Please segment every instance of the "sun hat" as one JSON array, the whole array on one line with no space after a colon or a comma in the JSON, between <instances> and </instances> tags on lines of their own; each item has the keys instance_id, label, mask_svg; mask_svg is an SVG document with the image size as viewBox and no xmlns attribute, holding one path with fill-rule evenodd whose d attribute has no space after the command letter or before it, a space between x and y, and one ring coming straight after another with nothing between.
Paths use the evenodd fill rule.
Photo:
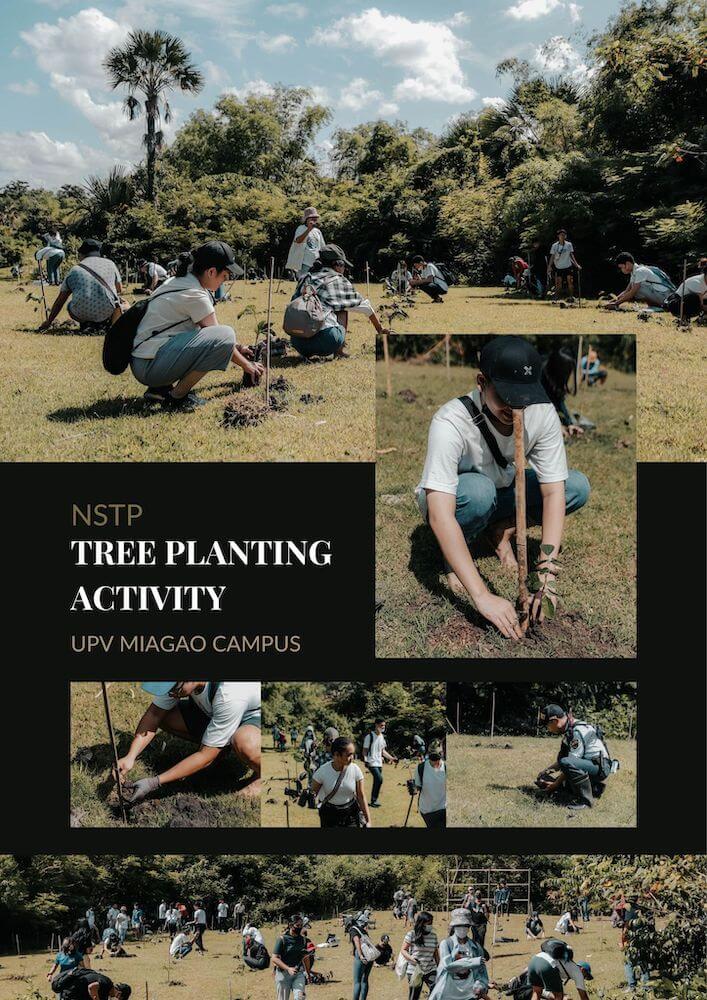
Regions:
<instances>
[{"instance_id":1,"label":"sun hat","mask_svg":"<svg viewBox=\"0 0 707 1000\"><path fill-rule=\"evenodd\" d=\"M319 218L319 214L317 210L313 206L309 206L304 209L303 214L303 222L305 222L310 218Z\"/></svg>"},{"instance_id":2,"label":"sun hat","mask_svg":"<svg viewBox=\"0 0 707 1000\"><path fill-rule=\"evenodd\" d=\"M471 927L471 917L469 911L464 908L457 908L452 911L449 922L450 928L461 926Z\"/></svg>"}]
</instances>

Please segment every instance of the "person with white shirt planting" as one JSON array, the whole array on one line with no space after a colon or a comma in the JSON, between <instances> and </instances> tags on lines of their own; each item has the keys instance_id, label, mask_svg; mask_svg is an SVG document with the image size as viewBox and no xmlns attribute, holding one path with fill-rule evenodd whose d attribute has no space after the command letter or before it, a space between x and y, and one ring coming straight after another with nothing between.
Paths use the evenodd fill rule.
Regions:
<instances>
[{"instance_id":1,"label":"person with white shirt planting","mask_svg":"<svg viewBox=\"0 0 707 1000\"><path fill-rule=\"evenodd\" d=\"M168 276L167 270L163 266L156 262L144 260L140 260L137 264L138 271L143 279L143 291L149 295L164 283Z\"/></svg>"},{"instance_id":2,"label":"person with white shirt planting","mask_svg":"<svg viewBox=\"0 0 707 1000\"><path fill-rule=\"evenodd\" d=\"M659 268L655 266L637 264L633 255L627 252L622 252L617 255L615 262L620 272L628 278L628 284L625 290L609 301L602 303L602 308L613 310L617 309L623 304L633 302L641 302L654 307L662 307L669 296L676 291L674 284L666 273Z\"/></svg>"},{"instance_id":3,"label":"person with white shirt planting","mask_svg":"<svg viewBox=\"0 0 707 1000\"><path fill-rule=\"evenodd\" d=\"M387 745L385 737L386 723L384 719L376 719L372 730L367 733L363 740L362 753L363 759L373 779L370 801L369 805L373 808L381 807L378 801L383 781L383 765L384 759L390 763L397 763L397 759L386 750Z\"/></svg>"},{"instance_id":4,"label":"person with white shirt planting","mask_svg":"<svg viewBox=\"0 0 707 1000\"><path fill-rule=\"evenodd\" d=\"M428 757L418 764L415 770L414 783L419 795L418 803L420 814L428 828L446 828L446 766L443 756L443 749L441 741L435 740L430 744Z\"/></svg>"},{"instance_id":5,"label":"person with white shirt planting","mask_svg":"<svg viewBox=\"0 0 707 1000\"><path fill-rule=\"evenodd\" d=\"M574 296L574 278L576 273L582 269L575 255L573 244L567 240L566 230L560 229L557 233L557 238L550 248L549 267L549 277L554 278L555 292L558 297L565 288L570 296Z\"/></svg>"},{"instance_id":6,"label":"person with white shirt planting","mask_svg":"<svg viewBox=\"0 0 707 1000\"><path fill-rule=\"evenodd\" d=\"M412 276L409 282L409 286L422 291L429 296L435 304L443 304L443 296L448 293L449 287L440 269L434 264L425 260L421 255L415 255L412 260Z\"/></svg>"},{"instance_id":7,"label":"person with white shirt planting","mask_svg":"<svg viewBox=\"0 0 707 1000\"><path fill-rule=\"evenodd\" d=\"M261 711L259 682L168 681L142 683L142 689L154 696L153 700L139 722L129 750L118 762L119 777L123 784L123 797L130 808L165 785L187 778L210 766L228 749L232 750L241 762L253 772L253 778L240 793L259 797L261 757L260 739ZM133 782L126 781L137 760L154 739L160 730L199 745L199 749L160 774Z\"/></svg>"},{"instance_id":8,"label":"person with white shirt planting","mask_svg":"<svg viewBox=\"0 0 707 1000\"><path fill-rule=\"evenodd\" d=\"M192 951L195 939L195 935L188 936L185 932L180 931L171 939L169 950L170 957L179 960L184 958Z\"/></svg>"},{"instance_id":9,"label":"person with white shirt planting","mask_svg":"<svg viewBox=\"0 0 707 1000\"><path fill-rule=\"evenodd\" d=\"M707 310L707 257L703 257L698 262L698 273L686 278L680 285L673 294L669 295L664 304L664 308L677 318L684 319L692 319L704 314Z\"/></svg>"},{"instance_id":10,"label":"person with white shirt planting","mask_svg":"<svg viewBox=\"0 0 707 1000\"><path fill-rule=\"evenodd\" d=\"M541 383L542 364L538 352L523 338L507 335L492 339L482 348L476 389L443 405L434 416L429 431L427 456L421 480L416 490L419 507L438 541L446 564L446 583L456 595L469 597L481 615L509 639L523 638L518 612L511 602L490 592L471 557L470 544L484 533L504 567L518 571L512 541L515 534L515 482L513 409L524 410L524 454L530 468L525 471L527 523L542 525L541 547L535 570L538 585L530 599L530 619L542 622L545 615L544 602L557 603L555 584L558 568L556 561L563 540L565 517L585 506L591 489L585 474L568 468L560 420Z\"/></svg>"},{"instance_id":11,"label":"person with white shirt planting","mask_svg":"<svg viewBox=\"0 0 707 1000\"><path fill-rule=\"evenodd\" d=\"M347 737L339 737L333 741L331 749L332 759L317 769L312 776L311 790L317 800L320 822L323 828L341 827L352 828L369 827L371 822L365 795L363 774L358 766L354 762L355 748L353 742Z\"/></svg>"}]
</instances>

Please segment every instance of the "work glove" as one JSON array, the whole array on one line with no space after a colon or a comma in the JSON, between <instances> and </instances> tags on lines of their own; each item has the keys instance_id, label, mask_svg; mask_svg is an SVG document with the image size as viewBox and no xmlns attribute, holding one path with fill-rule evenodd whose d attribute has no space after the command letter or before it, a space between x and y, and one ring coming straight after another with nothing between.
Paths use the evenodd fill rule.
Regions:
<instances>
[{"instance_id":1,"label":"work glove","mask_svg":"<svg viewBox=\"0 0 707 1000\"><path fill-rule=\"evenodd\" d=\"M539 788L544 789L546 785L552 782L556 779L556 773L551 770L553 769L545 769L539 773L535 781L535 783Z\"/></svg>"},{"instance_id":2,"label":"work glove","mask_svg":"<svg viewBox=\"0 0 707 1000\"><path fill-rule=\"evenodd\" d=\"M160 786L159 776L153 776L141 779L133 783L126 784L123 789L123 794L126 804L131 807L143 800L156 791Z\"/></svg>"}]
</instances>

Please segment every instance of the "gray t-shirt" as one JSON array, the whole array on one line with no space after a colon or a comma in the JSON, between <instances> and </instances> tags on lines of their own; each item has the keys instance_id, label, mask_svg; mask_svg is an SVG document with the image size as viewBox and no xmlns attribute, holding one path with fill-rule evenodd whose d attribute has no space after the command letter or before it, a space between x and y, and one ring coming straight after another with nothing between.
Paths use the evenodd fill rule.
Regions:
<instances>
[{"instance_id":1,"label":"gray t-shirt","mask_svg":"<svg viewBox=\"0 0 707 1000\"><path fill-rule=\"evenodd\" d=\"M60 291L71 293L70 312L73 317L84 322L102 322L110 318L118 303L119 298L117 288L121 280L118 270L113 261L107 258L91 256L82 260L83 267L75 265L70 269L63 282ZM113 298L98 279L87 273L86 267L100 276L114 292Z\"/></svg>"}]
</instances>

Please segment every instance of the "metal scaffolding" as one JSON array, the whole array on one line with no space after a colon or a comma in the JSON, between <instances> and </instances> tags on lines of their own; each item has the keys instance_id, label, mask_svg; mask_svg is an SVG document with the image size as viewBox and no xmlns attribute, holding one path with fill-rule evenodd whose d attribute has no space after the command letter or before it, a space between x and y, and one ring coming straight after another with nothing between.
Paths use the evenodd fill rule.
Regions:
<instances>
[{"instance_id":1,"label":"metal scaffolding","mask_svg":"<svg viewBox=\"0 0 707 1000\"><path fill-rule=\"evenodd\" d=\"M483 899L490 911L494 912L494 894L500 882L504 881L510 892L508 913L515 908L517 912L523 912L528 916L531 912L531 870L527 868L451 868L447 868L447 881L446 892L448 913L461 905L469 885L473 885L475 891L481 891Z\"/></svg>"}]
</instances>

